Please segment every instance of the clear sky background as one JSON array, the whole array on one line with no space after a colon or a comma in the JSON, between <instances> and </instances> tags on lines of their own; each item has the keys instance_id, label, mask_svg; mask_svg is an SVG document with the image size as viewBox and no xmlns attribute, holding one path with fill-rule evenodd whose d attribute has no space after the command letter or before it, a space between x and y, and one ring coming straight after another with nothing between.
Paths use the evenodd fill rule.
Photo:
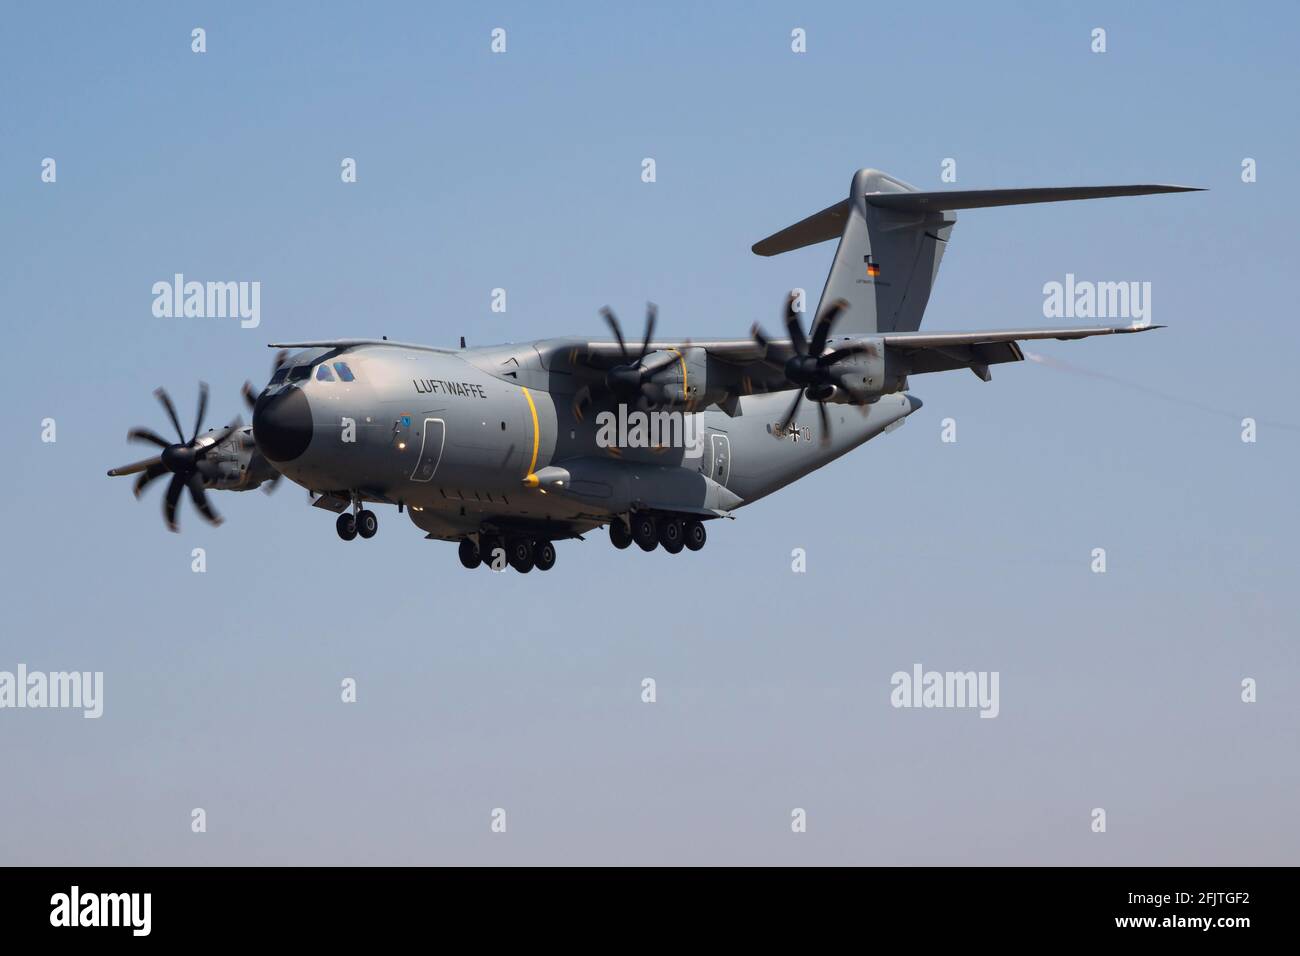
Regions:
<instances>
[{"instance_id":1,"label":"clear sky background","mask_svg":"<svg viewBox=\"0 0 1300 956\"><path fill-rule=\"evenodd\" d=\"M1298 8L1289 3L1089 4L476 4L26 3L0 11L0 292L5 309L0 669L104 671L106 712L0 711L0 864L757 863L1300 863L1296 465L1300 464L1295 304ZM790 286L820 292L834 244L760 260L751 243L844 197L854 169L871 165L933 190L944 158L957 160L957 188L1158 182L1208 186L1209 193L961 212L923 328L950 330L1041 325L1045 281L1151 281L1155 333L1032 348L1113 380L1028 363L996 367L991 384L959 372L913 378L924 407L901 429L720 524L701 554L615 552L604 535L560 545L556 570L526 575L463 571L451 546L425 540L405 516L383 508L377 539L344 545L301 488L210 496L227 522L214 530L183 506L181 535L164 530L160 482L139 502L104 470L148 453L123 441L128 427L166 423L150 391L165 384L189 420L199 379L213 386L212 425L240 413L239 384L269 375L270 341L339 336L476 344L603 331L596 310L608 302L633 326L653 298L665 336L743 336L755 319L774 329ZM912 668L1000 671L1001 714L891 708L889 675ZM262 282L261 327L216 319L154 319L150 286L181 271L190 279ZM492 28L507 29L508 53L489 53ZM359 182L340 182L342 157L357 159ZM492 288L507 288L508 312L489 311ZM1259 419L1258 442L1241 442L1243 417ZM489 832L494 807L507 809L508 833ZM1107 29L1107 53L1090 53L1092 28ZM207 54L190 52L193 27L207 29ZM357 679L358 703L339 701L343 678ZM642 678L658 681L658 703L641 703ZM44 157L57 159L57 184L39 181ZM1094 547L1107 549L1108 573L1090 572ZM790 832L794 807L808 811L808 833ZM194 547L207 549L207 574L190 572ZM807 30L808 53L790 52L793 28ZM207 810L208 832L190 832L193 807ZM1258 703L1240 701L1242 679L1258 681ZM39 440L44 417L57 419L57 443ZM642 158L657 160L657 183L640 181ZM1258 183L1241 182L1243 158L1258 161ZM942 419L957 420L957 443L940 442ZM1107 833L1090 832L1094 807L1106 808ZM791 573L793 548L807 550L807 573Z\"/></svg>"}]
</instances>

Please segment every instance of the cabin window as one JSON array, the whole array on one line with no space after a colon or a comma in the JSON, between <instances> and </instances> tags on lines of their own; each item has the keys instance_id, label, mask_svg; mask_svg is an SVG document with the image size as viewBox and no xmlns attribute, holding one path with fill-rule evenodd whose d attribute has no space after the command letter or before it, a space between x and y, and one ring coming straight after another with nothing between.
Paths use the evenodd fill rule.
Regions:
<instances>
[{"instance_id":1,"label":"cabin window","mask_svg":"<svg viewBox=\"0 0 1300 956\"><path fill-rule=\"evenodd\" d=\"M330 368L327 364L323 364L317 367L316 378L319 381L324 381L331 382L335 380L334 375Z\"/></svg>"},{"instance_id":2,"label":"cabin window","mask_svg":"<svg viewBox=\"0 0 1300 956\"><path fill-rule=\"evenodd\" d=\"M354 381L354 375L346 362L335 362L333 367L338 374L340 380L345 383Z\"/></svg>"}]
</instances>

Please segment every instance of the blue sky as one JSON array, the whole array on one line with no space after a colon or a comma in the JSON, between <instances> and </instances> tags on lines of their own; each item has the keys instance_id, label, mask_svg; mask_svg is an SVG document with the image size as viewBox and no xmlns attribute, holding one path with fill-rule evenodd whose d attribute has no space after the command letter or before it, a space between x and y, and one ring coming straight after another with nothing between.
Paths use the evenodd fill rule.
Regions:
<instances>
[{"instance_id":1,"label":"blue sky","mask_svg":"<svg viewBox=\"0 0 1300 956\"><path fill-rule=\"evenodd\" d=\"M1290 291L1296 248L1294 6L1183 4L942 4L914 10L845 3L375 5L135 4L123 9L88 3L9 6L0 15L0 289L8 313L3 435L9 454L0 544L7 595L0 668L103 670L106 713L1 711L0 863L1295 863L1300 849L1296 624L1297 334ZM1151 282L1156 333L1032 349L1118 381L1036 365L999 366L988 385L963 372L913 378L924 407L903 428L721 524L698 556L615 552L604 537L565 545L551 574L472 574L389 509L375 541L344 546L301 489L213 496L227 523L213 530L185 509L181 535L164 530L155 488L141 504L103 470L142 456L125 430L164 422L150 391L165 384L188 419L198 379L213 386L212 424L240 413L239 384L266 379L271 341L346 335L471 345L599 330L602 304L634 321L653 298L664 336L743 336L755 319L774 329L789 287L821 291L833 245L760 260L751 243L843 197L855 168L871 165L933 190L945 157L957 160L958 188L1164 181L1207 187L1208 193L961 212L923 327L929 330L1044 325L1042 284L1065 278ZM890 708L890 675L914 665L1001 673L1001 715ZM174 275L262 282L262 323L152 317L150 286ZM508 809L508 833L488 832L492 807ZM808 810L808 833L790 833L791 808ZM341 158L357 159L358 183L340 183ZM358 703L339 702L342 678L358 680ZM1261 421L1255 444L1239 440L1244 416ZM190 833L191 808L207 810L208 833ZM507 29L507 53L489 53L492 28ZM1108 573L1090 573L1092 548L1107 549ZM1108 832L1089 831L1091 808L1107 809ZM489 311L492 288L508 290L507 313ZM1090 53L1092 28L1107 29L1107 53ZM207 549L208 573L190 573L194 547ZM806 549L808 573L791 573L791 549ZM807 30L808 53L789 51L793 28ZM657 703L640 702L642 678L658 681ZM193 27L206 28L208 52L190 52ZM1258 680L1258 703L1240 702L1245 677ZM956 419L958 442L940 442L942 419ZM40 182L43 158L57 160L57 183ZM45 417L58 421L57 443L39 440ZM640 181L642 158L656 159L657 182ZM1241 182L1243 158L1257 160L1258 182Z\"/></svg>"}]
</instances>

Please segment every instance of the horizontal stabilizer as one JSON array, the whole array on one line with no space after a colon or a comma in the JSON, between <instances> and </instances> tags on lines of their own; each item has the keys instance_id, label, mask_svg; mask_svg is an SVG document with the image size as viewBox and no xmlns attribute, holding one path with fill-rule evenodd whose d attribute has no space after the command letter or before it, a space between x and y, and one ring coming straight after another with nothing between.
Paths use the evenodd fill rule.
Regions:
<instances>
[{"instance_id":1,"label":"horizontal stabilizer","mask_svg":"<svg viewBox=\"0 0 1300 956\"><path fill-rule=\"evenodd\" d=\"M850 200L845 199L762 240L751 247L755 254L768 257L832 239L839 238L843 231L851 206Z\"/></svg>"},{"instance_id":2,"label":"horizontal stabilizer","mask_svg":"<svg viewBox=\"0 0 1300 956\"><path fill-rule=\"evenodd\" d=\"M933 191L885 191L868 193L863 197L867 205L902 212L927 212L1103 198L1198 191L1202 188L1162 184L1134 184L1129 185ZM852 205L851 197L826 208L754 244L751 250L758 255L768 257L840 237L846 225Z\"/></svg>"},{"instance_id":3,"label":"horizontal stabilizer","mask_svg":"<svg viewBox=\"0 0 1300 956\"><path fill-rule=\"evenodd\" d=\"M892 192L866 195L865 200L870 205L898 211L923 212L991 207L1077 200L1197 191L1203 191L1198 187L1158 184L1138 184L1133 185L1028 188L918 192Z\"/></svg>"}]
</instances>

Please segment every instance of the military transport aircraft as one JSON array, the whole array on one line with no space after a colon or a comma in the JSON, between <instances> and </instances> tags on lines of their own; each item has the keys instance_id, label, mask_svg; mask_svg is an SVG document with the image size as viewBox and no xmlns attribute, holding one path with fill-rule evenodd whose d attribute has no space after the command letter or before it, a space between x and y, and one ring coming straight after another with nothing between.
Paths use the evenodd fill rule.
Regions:
<instances>
[{"instance_id":1,"label":"military transport aircraft","mask_svg":"<svg viewBox=\"0 0 1300 956\"><path fill-rule=\"evenodd\" d=\"M555 541L577 538L606 524L615 547L676 552L704 547L707 521L728 516L903 423L922 403L908 392L910 376L964 368L988 382L990 365L1022 361L1021 339L1072 339L1144 330L1136 325L922 333L920 324L959 209L1188 191L1193 188L1166 184L925 192L875 169L856 172L847 198L758 242L752 251L767 257L839 237L839 243L811 328L804 332L793 295L785 308L786 339L769 337L756 324L747 339L657 341L652 305L640 341L630 346L612 312L602 312L614 339L559 338L513 345L453 349L369 339L334 339L280 344L273 373L260 395L244 386L253 421L200 433L209 395L201 384L196 423L187 441L168 394L156 393L179 437L175 443L144 427L127 436L159 447L157 456L107 472L111 475L137 474L135 493L170 472L163 517L173 531L184 491L207 521L219 523L205 490L247 490L286 477L309 490L315 506L337 514L336 531L343 540L374 537L378 521L368 504L392 504L430 538L457 542L463 566L548 570L556 561Z\"/></svg>"}]
</instances>

